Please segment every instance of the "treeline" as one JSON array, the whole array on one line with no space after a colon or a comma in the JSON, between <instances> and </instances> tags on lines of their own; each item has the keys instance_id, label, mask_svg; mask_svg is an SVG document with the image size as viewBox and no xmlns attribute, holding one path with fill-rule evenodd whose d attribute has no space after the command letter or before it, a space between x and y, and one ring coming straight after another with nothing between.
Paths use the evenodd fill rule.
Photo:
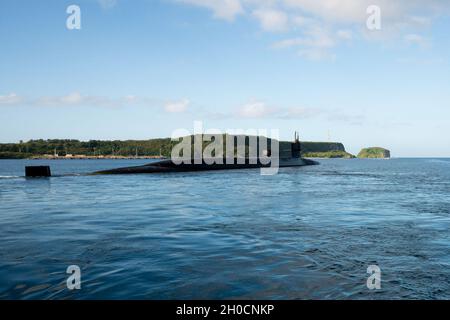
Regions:
<instances>
[{"instance_id":1,"label":"treeline","mask_svg":"<svg viewBox=\"0 0 450 320\"><path fill-rule=\"evenodd\" d=\"M179 142L173 141L169 138L162 139L138 140L129 140L123 141L117 140L111 141L97 140L83 141L67 139L32 140L24 142L0 144L0 158L28 158L33 156L50 155L57 154L60 156L66 156L67 154L93 156L158 156L160 155L170 157L173 146ZM314 142L302 142L302 151L306 153L316 152L345 151L344 146L340 143ZM290 142L280 142L280 149L288 147ZM246 145L248 145L248 137L246 137ZM208 145L207 141L204 145Z\"/></svg>"},{"instance_id":2,"label":"treeline","mask_svg":"<svg viewBox=\"0 0 450 320\"><path fill-rule=\"evenodd\" d=\"M115 155L120 156L128 156L133 155L144 156L156 156L161 154L165 155L169 154L173 144L170 139L134 140L121 141L117 140L113 141L106 141L96 140L84 141L64 139L41 140L32 140L25 142L0 144L0 154L11 156L16 155L11 158L18 158L22 154L24 158L33 155L52 155L56 153L60 156L64 156L68 154L84 155L89 156L98 156L102 155L107 156Z\"/></svg>"}]
</instances>

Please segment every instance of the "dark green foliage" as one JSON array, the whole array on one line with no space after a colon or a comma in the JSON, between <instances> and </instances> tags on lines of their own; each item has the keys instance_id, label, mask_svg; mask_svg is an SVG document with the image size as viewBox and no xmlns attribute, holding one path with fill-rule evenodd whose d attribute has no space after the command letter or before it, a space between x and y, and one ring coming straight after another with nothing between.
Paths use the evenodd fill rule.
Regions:
<instances>
[{"instance_id":1,"label":"dark green foliage","mask_svg":"<svg viewBox=\"0 0 450 320\"><path fill-rule=\"evenodd\" d=\"M386 149L379 147L372 147L370 148L366 148L361 150L358 155L358 158L390 158L390 151Z\"/></svg>"},{"instance_id":2,"label":"dark green foliage","mask_svg":"<svg viewBox=\"0 0 450 320\"><path fill-rule=\"evenodd\" d=\"M170 139L157 139L147 140L107 141L93 140L85 142L76 140L65 140L54 139L50 140L31 140L27 142L19 143L0 144L0 153L20 153L36 155L42 155L47 154L52 155L56 152L60 156L64 156L67 154L72 154L92 156L105 155L103 156L114 155L126 156L135 155L155 156L159 155L161 150L163 155L169 154L171 149L171 143Z\"/></svg>"},{"instance_id":3,"label":"dark green foliage","mask_svg":"<svg viewBox=\"0 0 450 320\"><path fill-rule=\"evenodd\" d=\"M0 152L0 159L24 159L32 157L32 154L28 153L12 152Z\"/></svg>"},{"instance_id":4,"label":"dark green foliage","mask_svg":"<svg viewBox=\"0 0 450 320\"><path fill-rule=\"evenodd\" d=\"M26 142L14 143L0 144L0 158L28 158L32 156L52 155L55 153L62 157L67 154L93 156L159 156L161 152L162 156L170 157L173 146L179 143L178 141L173 141L169 138L162 139L114 141L104 141L98 140L82 141L66 139L32 140ZM302 153L317 152L341 151L345 152L344 146L340 143L314 142L301 142ZM290 142L281 141L279 150L286 149L290 150ZM249 143L248 135L245 140L247 147ZM204 147L210 142L203 142ZM224 135L224 152L226 139ZM195 137L191 137L192 144ZM270 148L270 139L267 146ZM237 139L235 136L235 146Z\"/></svg>"},{"instance_id":5,"label":"dark green foliage","mask_svg":"<svg viewBox=\"0 0 450 320\"><path fill-rule=\"evenodd\" d=\"M311 152L303 153L302 156L308 158L343 158L348 159L355 158L355 156L345 151L330 151L326 152Z\"/></svg>"},{"instance_id":6,"label":"dark green foliage","mask_svg":"<svg viewBox=\"0 0 450 320\"><path fill-rule=\"evenodd\" d=\"M302 152L306 153L311 152L324 152L337 151L341 151L345 152L346 151L344 146L342 143L332 142L302 142L301 144L302 148Z\"/></svg>"}]
</instances>

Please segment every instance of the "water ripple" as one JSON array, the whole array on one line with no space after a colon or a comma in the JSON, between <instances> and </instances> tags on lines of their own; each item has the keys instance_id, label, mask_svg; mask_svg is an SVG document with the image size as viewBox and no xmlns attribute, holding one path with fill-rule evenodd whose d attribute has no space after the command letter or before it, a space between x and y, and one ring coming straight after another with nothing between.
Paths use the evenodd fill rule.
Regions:
<instances>
[{"instance_id":1,"label":"water ripple","mask_svg":"<svg viewBox=\"0 0 450 320\"><path fill-rule=\"evenodd\" d=\"M141 163L136 161L51 161L52 171L59 176L48 179L20 179L26 161L3 161L0 170L0 299L239 299L450 299L450 277L450 184L449 159L393 159L389 161L341 160L322 160L320 166L281 169L277 176L260 176L258 170L243 170L157 175L101 176L69 175ZM382 290L374 291L366 289L367 265L378 264L382 271ZM67 267L74 264L82 269L82 290L69 291L66 286Z\"/></svg>"}]
</instances>

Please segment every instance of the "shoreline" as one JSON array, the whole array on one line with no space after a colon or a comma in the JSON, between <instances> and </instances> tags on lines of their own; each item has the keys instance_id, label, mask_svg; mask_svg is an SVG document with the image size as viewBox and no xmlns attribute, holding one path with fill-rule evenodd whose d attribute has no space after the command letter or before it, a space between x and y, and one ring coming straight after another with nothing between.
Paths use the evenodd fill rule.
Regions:
<instances>
[{"instance_id":1,"label":"shoreline","mask_svg":"<svg viewBox=\"0 0 450 320\"><path fill-rule=\"evenodd\" d=\"M1 158L0 160L143 160L147 159L160 160L169 159L165 157L155 156L137 156L139 157L133 156L82 156L60 157L51 157L35 156L37 157L21 158Z\"/></svg>"},{"instance_id":2,"label":"shoreline","mask_svg":"<svg viewBox=\"0 0 450 320\"><path fill-rule=\"evenodd\" d=\"M0 160L146 160L144 159L151 160L165 160L170 159L166 157L154 156L137 156L139 157L133 156L83 156L61 157L41 157L35 156L37 157L23 158L0 158ZM306 159L317 160L338 159L347 160L362 159L385 160L389 160L393 158L356 158L334 157L303 157Z\"/></svg>"}]
</instances>

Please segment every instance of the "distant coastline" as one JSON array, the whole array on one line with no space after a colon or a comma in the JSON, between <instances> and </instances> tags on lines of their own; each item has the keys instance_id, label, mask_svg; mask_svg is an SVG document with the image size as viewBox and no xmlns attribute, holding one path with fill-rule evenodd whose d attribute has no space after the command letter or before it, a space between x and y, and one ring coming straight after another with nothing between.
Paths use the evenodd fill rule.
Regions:
<instances>
[{"instance_id":1,"label":"distant coastline","mask_svg":"<svg viewBox=\"0 0 450 320\"><path fill-rule=\"evenodd\" d=\"M73 160L96 159L166 159L170 157L173 146L179 143L168 138L156 138L158 139L140 140L96 140L84 141L65 139L58 139L21 141L18 143L0 143L0 159L29 159L52 160ZM301 141L301 153L304 158L335 158L352 159L357 156L347 152L344 145L339 142L321 142ZM373 157L385 157L390 155L388 150L380 148L363 149L364 153L360 153L358 157L366 157L368 152ZM290 142L286 141L280 141L280 151L284 148L290 148ZM194 140L192 136L192 144Z\"/></svg>"},{"instance_id":2,"label":"distant coastline","mask_svg":"<svg viewBox=\"0 0 450 320\"><path fill-rule=\"evenodd\" d=\"M58 156L56 157L51 155L45 156L36 155L28 158L20 158L26 160L123 160L130 159L128 160L150 159L154 159L158 160L167 159L167 157L161 156L94 156L78 155L74 155ZM2 158L5 159L12 159L10 158ZM14 158L17 159L19 158Z\"/></svg>"}]
</instances>

